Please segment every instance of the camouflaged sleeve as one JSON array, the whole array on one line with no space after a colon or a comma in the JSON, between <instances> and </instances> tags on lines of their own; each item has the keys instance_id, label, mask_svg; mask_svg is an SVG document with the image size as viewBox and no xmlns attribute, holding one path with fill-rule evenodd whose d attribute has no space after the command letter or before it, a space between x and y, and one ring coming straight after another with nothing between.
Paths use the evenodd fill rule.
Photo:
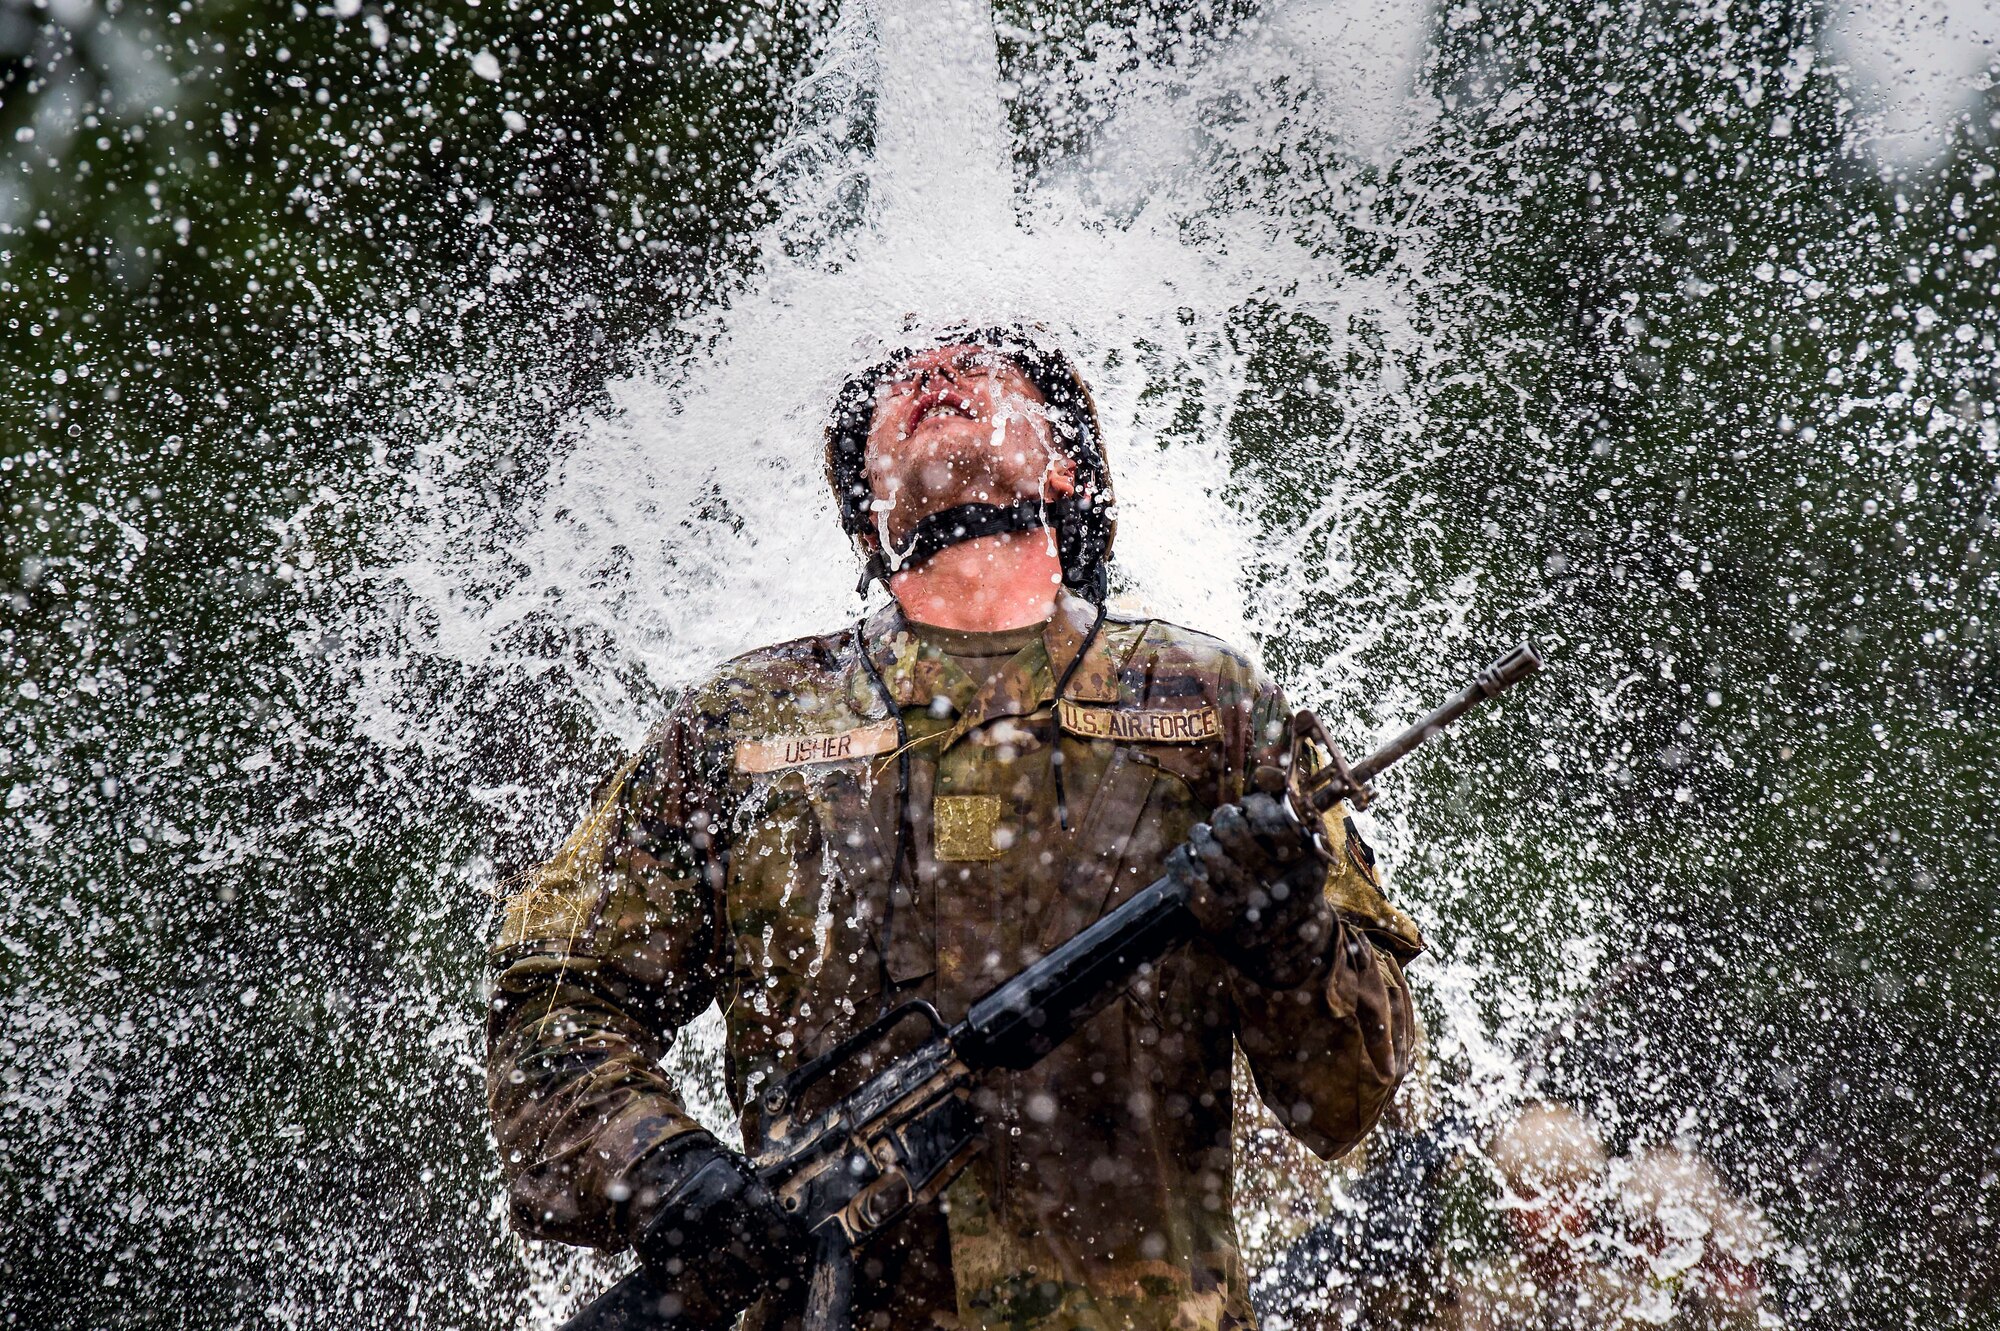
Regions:
<instances>
[{"instance_id":1,"label":"camouflaged sleeve","mask_svg":"<svg viewBox=\"0 0 2000 1331\"><path fill-rule=\"evenodd\" d=\"M1366 1136L1388 1104L1414 1059L1416 1025L1400 962L1421 952L1422 942L1414 924L1382 896L1373 858L1348 820L1344 806L1337 805L1326 816L1326 837L1334 859L1325 888L1338 920L1331 969L1324 983L1290 991L1266 989L1238 974L1232 977L1237 1034L1262 1100L1294 1136L1323 1159L1347 1153ZM1262 683L1249 714L1248 762L1288 766L1289 708L1275 687Z\"/></svg>"},{"instance_id":2,"label":"camouflaged sleeve","mask_svg":"<svg viewBox=\"0 0 2000 1331\"><path fill-rule=\"evenodd\" d=\"M646 1163L668 1140L698 1128L659 1066L675 1031L711 1004L727 971L727 952L718 942L719 825L701 799L693 710L684 706L598 793L587 816L563 847L508 900L491 958L495 974L488 1020L488 1100L516 1229L527 1235L617 1250L625 1246L658 1200L646 1185Z\"/></svg>"}]
</instances>

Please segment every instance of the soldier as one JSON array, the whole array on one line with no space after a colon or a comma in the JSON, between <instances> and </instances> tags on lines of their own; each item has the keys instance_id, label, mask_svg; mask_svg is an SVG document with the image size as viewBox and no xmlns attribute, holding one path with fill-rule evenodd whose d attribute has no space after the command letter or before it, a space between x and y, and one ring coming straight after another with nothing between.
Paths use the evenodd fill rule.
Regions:
<instances>
[{"instance_id":1,"label":"soldier","mask_svg":"<svg viewBox=\"0 0 2000 1331\"><path fill-rule=\"evenodd\" d=\"M1318 856L1283 802L1289 715L1283 699L1241 653L1156 619L1108 614L1103 604L1113 531L1112 487L1088 390L1065 358L1016 330L983 330L898 354L846 385L828 426L828 470L844 526L894 600L861 623L743 655L683 692L667 719L607 783L570 842L508 903L496 947L489 1027L489 1099L516 1228L531 1236L637 1253L642 1264L692 1263L720 1305L740 1291L767 1290L749 1325L779 1325L792 1314L802 1259L798 1235L736 1152L696 1125L659 1066L675 1031L715 1002L726 1017L726 1094L746 1117L760 1089L904 999L923 996L956 1021L973 999L1175 864L1192 882L1201 939L1155 966L1037 1067L993 1080L981 1097L986 1149L937 1206L908 1218L864 1255L856 1324L883 1327L1212 1328L1253 1324L1231 1216L1231 1047L1241 1044L1262 1099L1305 1145L1331 1158L1366 1135L1409 1065L1412 1015L1400 965L1422 948L1414 927L1380 897L1372 855L1336 814Z\"/></svg>"},{"instance_id":2,"label":"soldier","mask_svg":"<svg viewBox=\"0 0 2000 1331\"><path fill-rule=\"evenodd\" d=\"M1570 1108L1552 1103L1530 1104L1496 1137L1488 1156L1504 1181L1508 1192L1501 1210L1526 1274L1547 1290L1572 1288L1589 1260L1585 1245L1602 1197L1607 1156L1600 1132L1590 1120Z\"/></svg>"}]
</instances>

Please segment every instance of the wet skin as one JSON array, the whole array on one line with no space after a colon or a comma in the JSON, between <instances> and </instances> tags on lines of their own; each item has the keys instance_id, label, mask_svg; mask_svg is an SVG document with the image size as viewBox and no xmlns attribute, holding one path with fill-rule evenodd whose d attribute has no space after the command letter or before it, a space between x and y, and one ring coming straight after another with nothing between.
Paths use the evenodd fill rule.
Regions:
<instances>
[{"instance_id":1,"label":"wet skin","mask_svg":"<svg viewBox=\"0 0 2000 1331\"><path fill-rule=\"evenodd\" d=\"M1014 364L982 347L958 345L935 348L910 358L897 375L880 385L867 443L865 468L878 502L887 502L887 536L892 543L903 542L922 517L964 503L1008 504L1037 494L1050 500L1074 491L1076 465L1055 447L1043 395Z\"/></svg>"}]
</instances>

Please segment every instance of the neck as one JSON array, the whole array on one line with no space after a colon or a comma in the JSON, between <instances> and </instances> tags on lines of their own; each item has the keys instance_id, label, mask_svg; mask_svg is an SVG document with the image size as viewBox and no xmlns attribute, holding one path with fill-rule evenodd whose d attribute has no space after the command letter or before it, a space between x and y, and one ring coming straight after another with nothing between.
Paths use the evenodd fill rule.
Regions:
<instances>
[{"instance_id":1,"label":"neck","mask_svg":"<svg viewBox=\"0 0 2000 1331\"><path fill-rule=\"evenodd\" d=\"M1050 617L1061 585L1061 568L1051 532L1047 528L977 538L944 549L916 568L892 574L888 585L907 618L915 622L961 631L996 632L1044 622Z\"/></svg>"}]
</instances>

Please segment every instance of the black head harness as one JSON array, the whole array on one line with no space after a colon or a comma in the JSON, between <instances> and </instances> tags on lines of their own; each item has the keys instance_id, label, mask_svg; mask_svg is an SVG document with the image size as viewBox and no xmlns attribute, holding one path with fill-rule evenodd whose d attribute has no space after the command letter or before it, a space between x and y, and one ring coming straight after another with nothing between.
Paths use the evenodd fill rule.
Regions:
<instances>
[{"instance_id":1,"label":"black head harness","mask_svg":"<svg viewBox=\"0 0 2000 1331\"><path fill-rule=\"evenodd\" d=\"M1101 604L1107 589L1109 553L1115 529L1112 487L1092 395L1070 361L1061 352L1040 346L1020 330L1001 328L956 329L945 332L931 343L901 349L847 382L839 393L827 425L827 467L843 526L868 560L861 585L917 565L952 545L990 535L1050 528L1055 532L1065 586ZM1045 398L1055 444L1076 465L1076 493L1046 501L1031 496L1006 506L980 503L963 504L923 517L910 535L908 549L883 551L871 505L875 497L866 471L866 443L880 385L913 356L934 346L962 344L984 347L1014 364Z\"/></svg>"}]
</instances>

